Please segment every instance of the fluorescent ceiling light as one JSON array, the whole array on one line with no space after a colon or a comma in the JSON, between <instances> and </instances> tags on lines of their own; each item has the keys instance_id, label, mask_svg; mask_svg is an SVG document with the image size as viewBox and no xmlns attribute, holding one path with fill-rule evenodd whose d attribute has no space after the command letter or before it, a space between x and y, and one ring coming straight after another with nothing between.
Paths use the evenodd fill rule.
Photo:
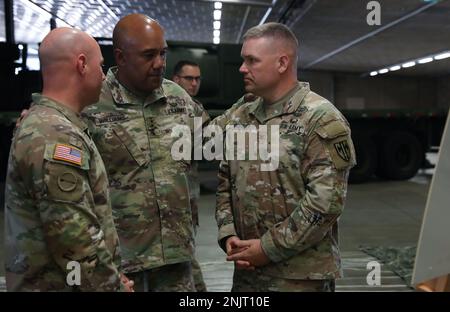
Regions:
<instances>
[{"instance_id":1,"label":"fluorescent ceiling light","mask_svg":"<svg viewBox=\"0 0 450 312\"><path fill-rule=\"evenodd\" d=\"M216 2L214 3L214 7L217 11L218 10L222 9L222 3L220 2Z\"/></svg>"},{"instance_id":2,"label":"fluorescent ceiling light","mask_svg":"<svg viewBox=\"0 0 450 312\"><path fill-rule=\"evenodd\" d=\"M221 10L214 10L213 15L214 13L214 20L220 20L221 18Z\"/></svg>"},{"instance_id":3,"label":"fluorescent ceiling light","mask_svg":"<svg viewBox=\"0 0 450 312\"><path fill-rule=\"evenodd\" d=\"M402 65L403 68L407 68L415 66L417 64L413 61L409 61L411 62L407 62L403 64Z\"/></svg>"},{"instance_id":4,"label":"fluorescent ceiling light","mask_svg":"<svg viewBox=\"0 0 450 312\"><path fill-rule=\"evenodd\" d=\"M220 30L221 24L221 22L219 21L214 21L213 24L214 29L216 30Z\"/></svg>"},{"instance_id":5,"label":"fluorescent ceiling light","mask_svg":"<svg viewBox=\"0 0 450 312\"><path fill-rule=\"evenodd\" d=\"M450 57L450 52L448 51L443 53L442 53L435 56L434 57L435 60L439 60L443 59L448 58Z\"/></svg>"},{"instance_id":6,"label":"fluorescent ceiling light","mask_svg":"<svg viewBox=\"0 0 450 312\"><path fill-rule=\"evenodd\" d=\"M220 38L218 37L214 37L213 40L214 45L215 44L219 44L220 42Z\"/></svg>"},{"instance_id":7,"label":"fluorescent ceiling light","mask_svg":"<svg viewBox=\"0 0 450 312\"><path fill-rule=\"evenodd\" d=\"M423 64L428 63L433 61L433 58L431 57L427 57L425 58L419 59L418 62L419 64Z\"/></svg>"},{"instance_id":8,"label":"fluorescent ceiling light","mask_svg":"<svg viewBox=\"0 0 450 312\"><path fill-rule=\"evenodd\" d=\"M376 71L372 71L371 73L370 71L370 76L374 76L378 75L378 72Z\"/></svg>"},{"instance_id":9,"label":"fluorescent ceiling light","mask_svg":"<svg viewBox=\"0 0 450 312\"><path fill-rule=\"evenodd\" d=\"M388 72L389 70L386 68L382 69L377 72L380 74L384 74Z\"/></svg>"},{"instance_id":10,"label":"fluorescent ceiling light","mask_svg":"<svg viewBox=\"0 0 450 312\"><path fill-rule=\"evenodd\" d=\"M214 37L220 37L220 30L214 30L213 33Z\"/></svg>"},{"instance_id":11,"label":"fluorescent ceiling light","mask_svg":"<svg viewBox=\"0 0 450 312\"><path fill-rule=\"evenodd\" d=\"M400 67L402 66L396 65L389 68L390 71L396 71L402 68Z\"/></svg>"}]
</instances>

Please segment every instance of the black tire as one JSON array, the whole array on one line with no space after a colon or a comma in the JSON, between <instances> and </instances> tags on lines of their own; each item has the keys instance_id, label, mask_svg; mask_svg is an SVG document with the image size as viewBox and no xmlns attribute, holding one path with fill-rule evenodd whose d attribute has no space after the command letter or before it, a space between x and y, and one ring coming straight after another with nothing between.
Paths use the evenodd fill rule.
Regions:
<instances>
[{"instance_id":1,"label":"black tire","mask_svg":"<svg viewBox=\"0 0 450 312\"><path fill-rule=\"evenodd\" d=\"M406 180L416 175L418 170L420 167L424 157L422 144L420 142L413 134L406 132L396 132L390 135L381 140L380 150L379 155L380 159L376 173L379 177L395 180Z\"/></svg>"},{"instance_id":2,"label":"black tire","mask_svg":"<svg viewBox=\"0 0 450 312\"><path fill-rule=\"evenodd\" d=\"M356 159L357 163L350 171L349 179L349 183L353 184L367 182L374 174L375 170L377 167L377 152L376 147L374 141L370 137L366 136L356 136L353 141L355 146Z\"/></svg>"}]
</instances>

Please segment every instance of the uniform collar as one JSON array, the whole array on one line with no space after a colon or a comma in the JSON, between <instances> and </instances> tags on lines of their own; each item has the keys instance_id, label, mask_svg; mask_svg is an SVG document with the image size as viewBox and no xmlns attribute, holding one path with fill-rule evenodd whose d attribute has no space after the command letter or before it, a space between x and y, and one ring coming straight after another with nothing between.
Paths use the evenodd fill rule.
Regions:
<instances>
[{"instance_id":1,"label":"uniform collar","mask_svg":"<svg viewBox=\"0 0 450 312\"><path fill-rule=\"evenodd\" d=\"M77 113L60 103L54 100L39 93L33 93L32 98L33 102L37 105L41 105L52 108L56 110L66 117L67 119L78 127L83 131L87 130L88 128L81 118L80 114Z\"/></svg>"},{"instance_id":2,"label":"uniform collar","mask_svg":"<svg viewBox=\"0 0 450 312\"><path fill-rule=\"evenodd\" d=\"M122 84L118 80L116 76L118 70L117 65L109 69L106 76L106 83L111 91L113 99L117 104L122 105L145 105L153 103L161 99L166 98L162 85L157 89L153 91L145 98L139 96L135 94L128 89Z\"/></svg>"},{"instance_id":3,"label":"uniform collar","mask_svg":"<svg viewBox=\"0 0 450 312\"><path fill-rule=\"evenodd\" d=\"M298 109L302 102L304 98L310 90L309 83L303 82L298 81L296 86L287 93L279 100L275 103L271 105L279 106L281 108L274 113L269 116L266 116L264 104L263 99L259 97L254 103L250 104L249 113L253 115L262 123L267 121L273 118L286 114L290 114L294 112Z\"/></svg>"}]
</instances>

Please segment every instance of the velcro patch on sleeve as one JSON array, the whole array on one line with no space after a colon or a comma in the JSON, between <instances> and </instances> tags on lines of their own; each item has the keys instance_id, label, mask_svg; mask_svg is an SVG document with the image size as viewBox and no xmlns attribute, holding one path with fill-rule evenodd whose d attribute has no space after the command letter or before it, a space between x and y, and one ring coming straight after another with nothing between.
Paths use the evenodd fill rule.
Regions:
<instances>
[{"instance_id":1,"label":"velcro patch on sleeve","mask_svg":"<svg viewBox=\"0 0 450 312\"><path fill-rule=\"evenodd\" d=\"M322 138L336 168L341 169L352 167L355 163L355 154L353 144L350 137L350 132L344 125L342 121L335 120L321 126L314 131Z\"/></svg>"},{"instance_id":2,"label":"velcro patch on sleeve","mask_svg":"<svg viewBox=\"0 0 450 312\"><path fill-rule=\"evenodd\" d=\"M53 155L53 159L56 160L62 161L81 166L82 162L82 151L79 149L69 145L59 143L55 145L55 150Z\"/></svg>"}]
</instances>

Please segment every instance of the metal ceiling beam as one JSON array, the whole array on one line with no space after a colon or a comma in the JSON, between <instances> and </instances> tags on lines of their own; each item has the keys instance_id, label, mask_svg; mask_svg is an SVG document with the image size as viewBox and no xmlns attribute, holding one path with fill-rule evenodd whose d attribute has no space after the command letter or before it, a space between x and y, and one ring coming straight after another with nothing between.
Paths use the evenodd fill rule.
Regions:
<instances>
[{"instance_id":1,"label":"metal ceiling beam","mask_svg":"<svg viewBox=\"0 0 450 312\"><path fill-rule=\"evenodd\" d=\"M289 19L296 9L302 7L306 1L307 0L291 0L290 2L282 13L278 20L279 23L286 24Z\"/></svg>"},{"instance_id":2,"label":"metal ceiling beam","mask_svg":"<svg viewBox=\"0 0 450 312\"><path fill-rule=\"evenodd\" d=\"M189 1L202 2L210 2L212 3L217 2L221 2L224 4L243 5L257 6L266 7L272 7L271 1L267 0L260 1L254 0L217 0L219 1L213 0L191 0Z\"/></svg>"},{"instance_id":3,"label":"metal ceiling beam","mask_svg":"<svg viewBox=\"0 0 450 312\"><path fill-rule=\"evenodd\" d=\"M241 25L240 30L236 39L236 43L239 43L240 39L242 36L244 27L247 22L248 16L250 12L251 7L249 6L247 6L245 14Z\"/></svg>"},{"instance_id":4,"label":"metal ceiling beam","mask_svg":"<svg viewBox=\"0 0 450 312\"><path fill-rule=\"evenodd\" d=\"M14 16L13 9L14 5L13 0L4 0L4 6L5 34L6 42L14 44L15 43L14 26Z\"/></svg>"},{"instance_id":5,"label":"metal ceiling beam","mask_svg":"<svg viewBox=\"0 0 450 312\"><path fill-rule=\"evenodd\" d=\"M316 0L306 0L308 1L306 4L305 8L302 8L301 12L298 14L292 22L286 25L292 29L301 19L312 7L315 4Z\"/></svg>"},{"instance_id":6,"label":"metal ceiling beam","mask_svg":"<svg viewBox=\"0 0 450 312\"><path fill-rule=\"evenodd\" d=\"M423 6L416 10L410 13L405 15L400 18L389 23L371 32L348 43L325 55L310 63L303 67L305 69L309 68L325 60L330 58L339 53L355 45L376 35L381 32L390 28L404 21L417 15L431 7L439 3L439 1L435 1L437 2L432 2Z\"/></svg>"},{"instance_id":7,"label":"metal ceiling beam","mask_svg":"<svg viewBox=\"0 0 450 312\"><path fill-rule=\"evenodd\" d=\"M264 24L268 17L272 11L273 7L274 7L278 0L272 0L271 5L267 10L263 17L262 18L259 24L260 25Z\"/></svg>"}]
</instances>

